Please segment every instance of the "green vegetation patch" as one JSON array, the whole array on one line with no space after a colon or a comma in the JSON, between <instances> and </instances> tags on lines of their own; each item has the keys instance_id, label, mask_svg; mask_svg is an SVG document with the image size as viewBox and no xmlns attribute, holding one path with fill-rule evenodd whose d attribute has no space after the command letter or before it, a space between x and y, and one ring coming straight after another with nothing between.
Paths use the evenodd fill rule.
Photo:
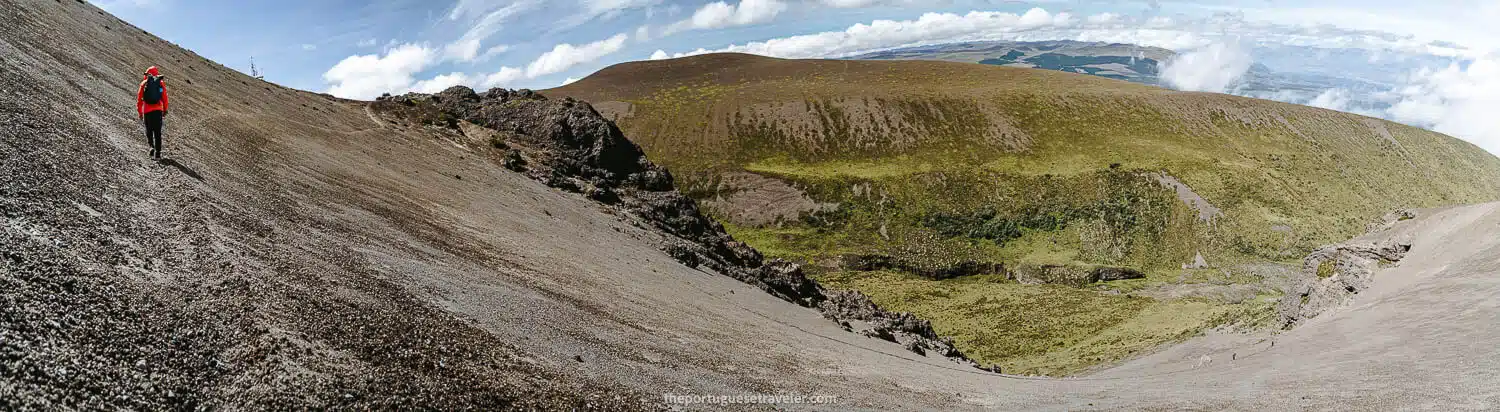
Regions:
<instances>
[{"instance_id":1,"label":"green vegetation patch","mask_svg":"<svg viewBox=\"0 0 1500 412\"><path fill-rule=\"evenodd\" d=\"M1333 276L1336 272L1336 266L1337 262L1333 260L1322 260L1317 267L1316 273L1319 278L1328 278Z\"/></svg>"},{"instance_id":2,"label":"green vegetation patch","mask_svg":"<svg viewBox=\"0 0 1500 412\"><path fill-rule=\"evenodd\" d=\"M962 349L1012 370L1064 375L1184 336L1210 323L1263 318L1271 309L1262 303L1230 305L1187 300L1168 302L1110 294L1197 283L1258 284L1259 276L1224 274L1238 265L1259 262L1297 262L1317 247L1362 234L1366 224L1392 210L1500 200L1500 160L1470 143L1427 131L1345 113L1216 94L1179 92L1086 76L973 64L922 62L785 61L745 56L705 56L695 59L631 64L644 73L607 73L621 82L579 82L562 90L591 101L630 102L631 114L620 119L620 127L697 199L713 199L738 188L725 188L719 175L748 172L784 180L818 203L839 206L806 214L801 219L759 227L729 223L730 233L768 255L809 263L809 270L834 284L861 290L883 303L933 319L941 332L959 337ZM945 273L943 267L993 267L1129 267L1145 273L1146 278L1082 287L1013 284L988 274L944 280L922 278L915 273ZM1044 66L1063 67L1125 62L1043 56ZM1206 257L1209 268L1183 269L1198 253ZM1180 182L1190 194L1166 187L1161 180ZM867 265L907 272L868 271Z\"/></svg>"},{"instance_id":3,"label":"green vegetation patch","mask_svg":"<svg viewBox=\"0 0 1500 412\"><path fill-rule=\"evenodd\" d=\"M841 272L822 275L817 279L828 287L857 289L871 295L876 303L888 309L911 312L933 321L936 332L953 338L960 349L983 365L999 364L1006 373L1064 376L1084 371L1096 365L1118 361L1157 345L1183 340L1224 321L1242 309L1236 306L1190 301L1163 302L1148 298L1107 294L1064 286L1017 284L996 276L982 276L936 281L890 272Z\"/></svg>"}]
</instances>

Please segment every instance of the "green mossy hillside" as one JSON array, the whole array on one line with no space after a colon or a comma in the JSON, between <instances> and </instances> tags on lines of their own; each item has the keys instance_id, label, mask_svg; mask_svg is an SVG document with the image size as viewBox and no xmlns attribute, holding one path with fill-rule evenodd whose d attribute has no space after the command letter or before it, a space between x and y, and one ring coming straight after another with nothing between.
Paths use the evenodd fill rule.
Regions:
<instances>
[{"instance_id":1,"label":"green mossy hillside","mask_svg":"<svg viewBox=\"0 0 1500 412\"><path fill-rule=\"evenodd\" d=\"M863 290L879 302L930 317L938 329L959 338L960 348L986 359L1048 374L1071 373L1230 319L1220 313L1257 319L1258 301L1170 301L1095 295L1178 287L1204 277L1228 279L1228 286L1269 284L1270 277L1238 270L1263 263L1291 266L1309 251L1362 233L1369 222L1392 210L1500 200L1500 159L1473 145L1438 133L1349 113L1218 94L1181 92L1080 74L946 62L790 60L728 54L622 64L546 94L571 96L595 103L657 162L670 168L687 194L704 201L751 189L726 184L725 175L748 172L788 182L818 204L835 205L772 224L725 221L732 234L768 255L803 261L833 285ZM1082 288L979 281L1033 267L1083 271L1104 265L1142 271L1147 278ZM1023 307L1067 326L1061 342L1015 329L994 329ZM1024 305L977 306L981 292L1031 296ZM1109 341L1085 339L1113 328L1154 332L1113 334ZM1101 317L1086 306L1105 305L1113 315ZM1200 314L1175 318L1140 313L1176 313ZM1187 269L1202 254L1209 267Z\"/></svg>"}]
</instances>

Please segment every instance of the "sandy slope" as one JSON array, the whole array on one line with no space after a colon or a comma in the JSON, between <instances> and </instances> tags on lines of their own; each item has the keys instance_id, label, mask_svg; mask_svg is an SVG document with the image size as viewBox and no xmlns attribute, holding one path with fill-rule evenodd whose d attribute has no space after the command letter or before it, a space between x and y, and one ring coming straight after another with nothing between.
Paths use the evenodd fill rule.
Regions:
<instances>
[{"instance_id":1,"label":"sandy slope","mask_svg":"<svg viewBox=\"0 0 1500 412\"><path fill-rule=\"evenodd\" d=\"M417 129L404 129L372 119L365 106L256 82L171 47L82 3L0 0L0 54L9 70L0 79L0 139L4 259L0 261L0 407L65 405L154 409L170 405L289 407L514 406L547 409L652 407L661 394L791 393L837 395L842 408L896 409L1335 408L1493 408L1500 405L1496 390L1496 266L1496 204L1429 212L1384 234L1411 236L1415 247L1403 264L1379 274L1376 287L1345 308L1278 337L1274 348L1246 337L1208 337L1081 380L1052 380L992 375L845 332L812 311L782 301L730 278L687 268L658 251L658 234L631 226L580 195L563 193L496 166L491 159ZM174 107L166 134L168 164L150 163L130 111L137 71L155 61L171 76ZM1192 370L1202 352L1216 348L1214 364Z\"/></svg>"}]
</instances>

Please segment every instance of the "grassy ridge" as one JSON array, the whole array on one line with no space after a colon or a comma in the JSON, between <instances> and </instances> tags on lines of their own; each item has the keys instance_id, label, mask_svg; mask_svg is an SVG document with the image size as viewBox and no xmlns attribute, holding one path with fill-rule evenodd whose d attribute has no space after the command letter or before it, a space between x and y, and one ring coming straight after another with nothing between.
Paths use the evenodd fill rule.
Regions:
<instances>
[{"instance_id":1,"label":"grassy ridge","mask_svg":"<svg viewBox=\"0 0 1500 412\"><path fill-rule=\"evenodd\" d=\"M692 195L705 199L739 189L721 184L724 173L747 171L792 182L819 203L838 203L838 208L806 214L798 221L762 227L729 223L731 233L767 254L806 261L826 271L830 284L860 289L897 309L916 311L959 340L960 347L1004 366L1048 373L1066 373L1122 357L1260 305L1209 301L1166 302L1101 294L1099 290L1025 285L979 279L925 280L888 272L851 271L843 264L848 255L882 255L915 270L975 261L1006 265L1125 266L1145 271L1149 279L1107 286L1125 291L1180 284L1199 275L1181 268L1201 252L1219 274L1247 262L1296 260L1313 248L1357 235L1370 220L1394 209L1489 201L1500 198L1500 160L1469 143L1420 129L1339 112L1225 95L1179 92L1077 74L957 63L910 61L792 61L740 55L711 55L619 65L549 93L609 104L621 128L657 162L669 166ZM1221 212L1209 220L1152 176L1174 177ZM1024 309L1064 326L1038 332L997 326ZM1259 275L1231 275L1236 283L1260 282ZM976 305L980 296L1014 304ZM1080 306L1101 305L1111 310L1085 311Z\"/></svg>"}]
</instances>

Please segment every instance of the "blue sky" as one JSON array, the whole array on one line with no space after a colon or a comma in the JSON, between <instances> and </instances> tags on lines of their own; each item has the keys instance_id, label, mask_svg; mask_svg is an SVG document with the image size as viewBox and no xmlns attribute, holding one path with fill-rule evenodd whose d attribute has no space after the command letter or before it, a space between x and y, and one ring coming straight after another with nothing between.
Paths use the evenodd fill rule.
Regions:
<instances>
[{"instance_id":1,"label":"blue sky","mask_svg":"<svg viewBox=\"0 0 1500 412\"><path fill-rule=\"evenodd\" d=\"M521 67L560 44L586 45L627 32L632 38L641 25L662 27L687 19L708 2L647 0L521 1L438 1L406 0L362 1L334 0L316 1L274 0L259 2L183 0L126 0L94 2L116 15L159 36L182 45L216 61L247 72L252 56L271 81L300 89L325 91L330 87L322 75L345 58L358 55L378 55L405 44L422 44L438 50L465 39L466 34L478 41L478 58L452 59L424 67L416 78L423 79L454 72L493 72L504 66ZM833 8L829 10L788 6L767 21L661 36L652 40L628 41L606 59L580 64L563 71L517 81L510 87L552 87L571 77L580 77L611 63L648 58L655 50L690 50L741 41L773 38L786 33L842 29L854 22L883 18L907 18L921 13L909 8ZM968 11L953 1L945 7L922 7L922 11ZM1026 11L1026 7L1016 3L999 9ZM504 17L506 7L514 7L515 13Z\"/></svg>"},{"instance_id":2,"label":"blue sky","mask_svg":"<svg viewBox=\"0 0 1500 412\"><path fill-rule=\"evenodd\" d=\"M1454 62L1426 67L1399 67L1388 91L1354 99L1380 99L1390 106L1375 115L1458 135L1500 152L1500 119L1500 78L1500 0L1433 0L1420 2L1391 0L1213 0L1191 1L1117 0L448 0L321 1L95 0L95 4L150 32L231 67L246 71L252 56L270 81L291 87L368 100L384 92L437 91L457 83L473 87L550 88L615 63L719 51L736 51L791 58L835 57L899 46L973 40L1077 40L1131 43L1174 49L1185 57L1172 72L1180 89L1234 93L1233 84L1253 60L1249 51L1282 45L1327 49L1361 50L1372 56L1370 64L1390 64L1379 58L1436 57L1409 61ZM1330 89L1320 101L1304 97L1292 102L1345 110L1347 91ZM1346 62L1339 67L1360 68L1360 62Z\"/></svg>"},{"instance_id":3,"label":"blue sky","mask_svg":"<svg viewBox=\"0 0 1500 412\"><path fill-rule=\"evenodd\" d=\"M710 50L802 34L844 30L854 24L918 19L925 13L1007 12L1022 15L1036 7L1054 14L1070 13L1080 19L1106 12L1139 19L1155 16L1185 18L1203 17L1224 10L1261 14L1280 21L1315 23L1329 22L1352 28L1409 28L1446 36L1445 42L1492 41L1479 34L1445 33L1450 18L1442 13L1415 16L1412 11L1443 9L1430 6L1407 6L1409 2L1351 1L1289 2L1279 7L1267 0L1179 2L1133 1L866 0L745 0L721 2L672 0L466 0L303 1L112 0L95 3L153 33L227 65L245 70L253 56L271 81L304 90L329 91L334 84L323 75L349 56L381 56L402 45L415 44L432 50L419 56L432 61L403 68L415 82L457 72L476 77L492 74L505 67L521 69L560 45L582 46L607 41L567 61L493 85L548 88L614 63L649 58L657 49L676 54L701 49ZM694 26L695 15L717 3L733 11L728 16ZM349 97L369 97L369 90L344 89ZM1452 10L1482 3L1457 1ZM607 42L620 34L625 41Z\"/></svg>"}]
</instances>

